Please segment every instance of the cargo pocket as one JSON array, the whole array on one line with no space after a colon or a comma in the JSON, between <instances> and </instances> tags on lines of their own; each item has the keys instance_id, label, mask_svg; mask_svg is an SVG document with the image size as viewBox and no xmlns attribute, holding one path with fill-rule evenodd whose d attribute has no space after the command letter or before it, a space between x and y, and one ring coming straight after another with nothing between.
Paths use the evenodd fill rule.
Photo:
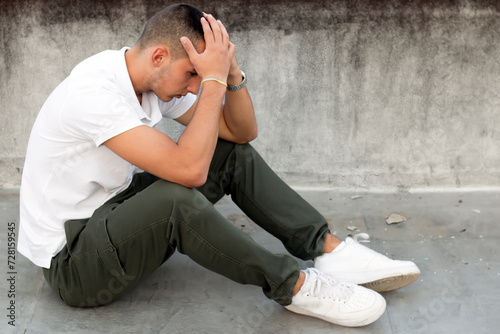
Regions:
<instances>
[{"instance_id":1,"label":"cargo pocket","mask_svg":"<svg viewBox=\"0 0 500 334\"><path fill-rule=\"evenodd\" d=\"M78 240L80 235L85 228L89 220L89 218L85 219L78 219L70 220L66 221L64 225L66 237L67 244L66 246L69 256L73 255L75 249L76 249Z\"/></svg>"},{"instance_id":2,"label":"cargo pocket","mask_svg":"<svg viewBox=\"0 0 500 334\"><path fill-rule=\"evenodd\" d=\"M108 233L107 226L107 219L103 218L97 221L95 234L97 249L99 256L110 273L114 276L122 276L126 274L119 259L118 255L117 250L110 240Z\"/></svg>"}]
</instances>

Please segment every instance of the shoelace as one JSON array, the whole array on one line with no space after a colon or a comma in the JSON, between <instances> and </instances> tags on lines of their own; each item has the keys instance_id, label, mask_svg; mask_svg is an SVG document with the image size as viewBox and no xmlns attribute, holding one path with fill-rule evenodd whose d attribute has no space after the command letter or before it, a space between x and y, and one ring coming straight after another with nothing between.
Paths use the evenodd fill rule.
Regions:
<instances>
[{"instance_id":1,"label":"shoelace","mask_svg":"<svg viewBox=\"0 0 500 334\"><path fill-rule=\"evenodd\" d=\"M370 243L369 236L367 233L359 233L355 235L354 236L353 240L359 243L362 242L368 243L369 241ZM364 240L359 240L358 242L358 238L362 238Z\"/></svg>"},{"instance_id":2,"label":"shoelace","mask_svg":"<svg viewBox=\"0 0 500 334\"><path fill-rule=\"evenodd\" d=\"M347 301L352 294L354 290L354 284L349 283L336 280L322 273L314 268L308 268L309 277L307 281L311 280L310 295L314 297L330 297L336 300L342 300Z\"/></svg>"}]
</instances>

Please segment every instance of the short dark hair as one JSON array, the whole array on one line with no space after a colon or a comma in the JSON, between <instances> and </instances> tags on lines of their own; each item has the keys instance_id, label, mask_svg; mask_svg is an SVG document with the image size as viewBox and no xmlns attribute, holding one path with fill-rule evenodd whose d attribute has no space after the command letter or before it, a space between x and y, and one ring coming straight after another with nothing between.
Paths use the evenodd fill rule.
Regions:
<instances>
[{"instance_id":1,"label":"short dark hair","mask_svg":"<svg viewBox=\"0 0 500 334\"><path fill-rule=\"evenodd\" d=\"M200 20L203 16L202 12L193 6L185 4L175 4L169 6L158 12L152 17L147 22L143 32L138 41L137 44L141 50L157 44L165 44L169 49L174 59L188 56L180 42L180 38L184 36L188 37L196 47L199 42L204 41L204 33Z\"/></svg>"}]
</instances>

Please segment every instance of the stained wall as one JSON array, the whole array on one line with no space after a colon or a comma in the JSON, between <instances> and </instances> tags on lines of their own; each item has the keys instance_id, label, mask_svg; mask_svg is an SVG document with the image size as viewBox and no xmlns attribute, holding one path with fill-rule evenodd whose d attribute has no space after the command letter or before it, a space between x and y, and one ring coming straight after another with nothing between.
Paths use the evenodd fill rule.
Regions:
<instances>
[{"instance_id":1,"label":"stained wall","mask_svg":"<svg viewBox=\"0 0 500 334\"><path fill-rule=\"evenodd\" d=\"M267 1L192 1L191 3L224 21L237 48L238 61L247 74L259 124L259 137L253 144L280 176L292 185L373 190L386 189L464 189L500 186L500 3L492 0L432 1L350 1L346 0L316 1L277 0ZM57 84L65 78L76 64L94 53L133 45L141 32L147 18L173 1L18 0L0 2L0 188L19 187L30 129L42 104ZM159 128L175 138L181 133L182 127L166 121Z\"/></svg>"}]
</instances>

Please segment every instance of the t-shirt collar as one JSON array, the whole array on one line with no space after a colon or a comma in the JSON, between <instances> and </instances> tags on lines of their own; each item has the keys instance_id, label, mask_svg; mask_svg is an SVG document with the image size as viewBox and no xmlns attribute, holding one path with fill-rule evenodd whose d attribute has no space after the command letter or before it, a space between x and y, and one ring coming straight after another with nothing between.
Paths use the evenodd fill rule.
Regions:
<instances>
[{"instance_id":1,"label":"t-shirt collar","mask_svg":"<svg viewBox=\"0 0 500 334\"><path fill-rule=\"evenodd\" d=\"M141 119L146 119L148 123L154 123L158 122L161 117L161 113L157 105L155 109L155 103L145 103L141 106L137 98L137 96L132 84L129 74L125 59L125 52L131 49L129 47L123 47L120 51L120 56L119 60L115 63L116 69L117 83L123 92L126 92L127 96L131 105L133 105L138 114ZM150 94L155 94L153 93L147 93L143 95L143 102L145 102L144 99L151 98Z\"/></svg>"}]
</instances>

